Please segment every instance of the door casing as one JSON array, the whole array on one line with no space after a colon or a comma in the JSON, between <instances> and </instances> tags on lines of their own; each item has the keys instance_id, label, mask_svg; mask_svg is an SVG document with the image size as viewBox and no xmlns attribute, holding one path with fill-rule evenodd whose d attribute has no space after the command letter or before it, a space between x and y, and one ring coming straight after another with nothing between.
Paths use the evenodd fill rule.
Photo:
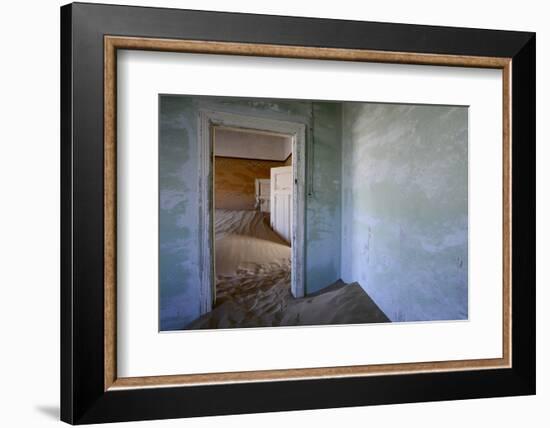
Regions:
<instances>
[{"instance_id":1,"label":"door casing","mask_svg":"<svg viewBox=\"0 0 550 428\"><path fill-rule=\"evenodd\" d=\"M291 263L291 291L294 297L303 297L305 293L305 236L306 184L306 127L305 123L278 120L261 117L205 109L199 111L198 137L199 169L199 220L200 252L199 268L201 281L200 292L200 315L211 312L215 298L215 258L214 247L215 243L213 194L214 188L214 136L215 128L220 127L230 128L236 130L251 130L264 133L290 136L292 140L293 193L292 198Z\"/></svg>"}]
</instances>

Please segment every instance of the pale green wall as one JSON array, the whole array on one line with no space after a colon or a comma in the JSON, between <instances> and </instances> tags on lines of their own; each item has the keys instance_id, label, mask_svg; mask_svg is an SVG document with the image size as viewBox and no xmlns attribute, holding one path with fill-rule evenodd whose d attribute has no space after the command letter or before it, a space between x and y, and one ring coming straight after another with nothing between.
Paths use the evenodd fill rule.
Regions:
<instances>
[{"instance_id":1,"label":"pale green wall","mask_svg":"<svg viewBox=\"0 0 550 428\"><path fill-rule=\"evenodd\" d=\"M160 199L159 203L160 239L159 247L160 319L161 330L180 329L189 322L199 316L199 308L198 209L197 129L198 109L202 108L281 120L303 123L307 125L307 166L306 177L313 180L313 187L308 180L305 187L313 191L306 199L306 275L306 293L311 293L328 285L340 278L340 215L341 203L340 198L341 108L339 104L295 101L177 96L160 96L159 163Z\"/></svg>"},{"instance_id":2,"label":"pale green wall","mask_svg":"<svg viewBox=\"0 0 550 428\"><path fill-rule=\"evenodd\" d=\"M197 180L198 170L196 137L197 133L196 108L192 100L184 97L161 97L159 101L159 276L160 330L177 329L196 318L199 313L199 250L197 244L199 239L198 186Z\"/></svg>"},{"instance_id":3,"label":"pale green wall","mask_svg":"<svg viewBox=\"0 0 550 428\"><path fill-rule=\"evenodd\" d=\"M313 142L309 160L312 170L308 178L309 197L307 198L306 269L306 294L320 290L340 278L340 253L341 231L339 226L341 221L341 154L342 114L341 103L314 103Z\"/></svg>"},{"instance_id":4,"label":"pale green wall","mask_svg":"<svg viewBox=\"0 0 550 428\"><path fill-rule=\"evenodd\" d=\"M358 281L392 321L466 319L468 312L468 194L467 107L454 107L343 103L342 203L342 276L345 282Z\"/></svg>"}]
</instances>

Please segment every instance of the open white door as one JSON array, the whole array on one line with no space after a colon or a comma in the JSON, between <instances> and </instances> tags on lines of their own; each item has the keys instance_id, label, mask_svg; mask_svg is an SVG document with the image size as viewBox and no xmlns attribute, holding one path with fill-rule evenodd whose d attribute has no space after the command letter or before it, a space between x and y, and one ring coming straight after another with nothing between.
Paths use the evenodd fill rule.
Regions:
<instances>
[{"instance_id":1,"label":"open white door","mask_svg":"<svg viewBox=\"0 0 550 428\"><path fill-rule=\"evenodd\" d=\"M292 166L271 168L270 193L271 205L270 209L271 213L270 218L271 227L284 239L290 243L291 242L292 218Z\"/></svg>"}]
</instances>

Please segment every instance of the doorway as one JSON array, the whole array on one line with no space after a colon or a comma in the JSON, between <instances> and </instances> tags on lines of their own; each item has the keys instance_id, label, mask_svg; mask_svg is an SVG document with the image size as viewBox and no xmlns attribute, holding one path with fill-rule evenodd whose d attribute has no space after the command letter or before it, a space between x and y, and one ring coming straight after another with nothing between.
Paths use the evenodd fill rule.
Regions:
<instances>
[{"instance_id":1,"label":"doorway","mask_svg":"<svg viewBox=\"0 0 550 428\"><path fill-rule=\"evenodd\" d=\"M247 269L263 269L264 256L274 257L270 265L280 263L288 253L290 268L290 291L294 297L304 297L304 263L305 173L305 124L289 122L223 112L201 111L199 133L201 177L206 177L200 183L202 244L201 255L201 315L211 311L216 301L217 282L222 278ZM226 167L230 173L232 168L242 168L232 175L238 178L239 183L233 183L230 190L220 179L215 170ZM287 145L287 158L265 159L276 156L266 148L270 141L272 150L278 140L282 146ZM263 146L254 142L263 141ZM265 174L268 165L269 176Z\"/></svg>"}]
</instances>

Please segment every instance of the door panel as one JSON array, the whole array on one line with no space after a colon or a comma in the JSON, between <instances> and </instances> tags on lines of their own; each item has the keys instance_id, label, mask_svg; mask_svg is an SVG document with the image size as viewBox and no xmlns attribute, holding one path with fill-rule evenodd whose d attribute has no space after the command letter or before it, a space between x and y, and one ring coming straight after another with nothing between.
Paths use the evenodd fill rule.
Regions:
<instances>
[{"instance_id":1,"label":"door panel","mask_svg":"<svg viewBox=\"0 0 550 428\"><path fill-rule=\"evenodd\" d=\"M271 217L270 215L271 226L282 238L289 242L291 241L292 221L292 166L286 166L288 167L271 168Z\"/></svg>"}]
</instances>

